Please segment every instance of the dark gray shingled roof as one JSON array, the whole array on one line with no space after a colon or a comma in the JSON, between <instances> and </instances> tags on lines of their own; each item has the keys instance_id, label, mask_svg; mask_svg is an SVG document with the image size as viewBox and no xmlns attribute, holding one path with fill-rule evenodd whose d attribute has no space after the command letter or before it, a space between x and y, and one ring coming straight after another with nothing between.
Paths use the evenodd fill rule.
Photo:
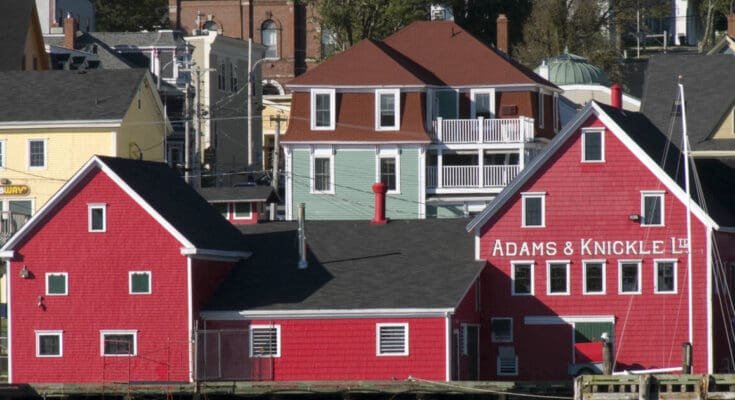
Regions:
<instances>
[{"instance_id":1,"label":"dark gray shingled roof","mask_svg":"<svg viewBox=\"0 0 735 400\"><path fill-rule=\"evenodd\" d=\"M242 234L226 220L189 185L183 180L176 170L163 163L102 156L97 156L101 162L105 164L126 183L179 232L197 248L224 251L246 252Z\"/></svg>"},{"instance_id":2,"label":"dark gray shingled roof","mask_svg":"<svg viewBox=\"0 0 735 400\"><path fill-rule=\"evenodd\" d=\"M3 17L3 22L0 26L0 71L12 71L21 69L21 61L25 52L26 40L31 21L32 11L35 5L34 0L5 0L0 2L0 13Z\"/></svg>"},{"instance_id":3,"label":"dark gray shingled roof","mask_svg":"<svg viewBox=\"0 0 735 400\"><path fill-rule=\"evenodd\" d=\"M366 221L306 221L306 229L309 267L303 270L297 269L298 256L296 224L291 222L275 222L241 227L248 244L254 251L250 259L238 264L205 307L205 311L306 310L388 309L425 308L455 308L484 266L484 262L474 261L474 237L463 230L467 220L434 219L430 220L392 221L386 225L373 225Z\"/></svg>"},{"instance_id":4,"label":"dark gray shingled roof","mask_svg":"<svg viewBox=\"0 0 735 400\"><path fill-rule=\"evenodd\" d=\"M671 114L673 103L677 99L679 76L685 89L687 124L692 150L735 150L735 140L707 140L721 122L727 117L735 104L735 80L731 77L735 68L735 58L730 55L660 55L651 57L646 73L641 110L658 128L661 132L668 133L672 122ZM673 132L681 132L681 118L677 117L673 125ZM675 143L680 144L680 138L675 138Z\"/></svg>"},{"instance_id":5,"label":"dark gray shingled roof","mask_svg":"<svg viewBox=\"0 0 735 400\"><path fill-rule=\"evenodd\" d=\"M166 30L161 30L152 32L86 32L84 35L95 38L111 47L149 47L153 46L158 47L177 47L183 39L183 35L180 31Z\"/></svg>"},{"instance_id":6,"label":"dark gray shingled roof","mask_svg":"<svg viewBox=\"0 0 735 400\"><path fill-rule=\"evenodd\" d=\"M139 86L147 71L142 69L116 70L107 70L96 69L84 71L12 71L0 72L0 87L12 96L0 96L0 122L59 121L90 120L121 120L129 108Z\"/></svg>"},{"instance_id":7,"label":"dark gray shingled roof","mask_svg":"<svg viewBox=\"0 0 735 400\"><path fill-rule=\"evenodd\" d=\"M245 201L264 202L278 202L278 197L271 186L251 186L249 187L213 187L197 188L198 193L210 203L223 202Z\"/></svg>"}]
</instances>

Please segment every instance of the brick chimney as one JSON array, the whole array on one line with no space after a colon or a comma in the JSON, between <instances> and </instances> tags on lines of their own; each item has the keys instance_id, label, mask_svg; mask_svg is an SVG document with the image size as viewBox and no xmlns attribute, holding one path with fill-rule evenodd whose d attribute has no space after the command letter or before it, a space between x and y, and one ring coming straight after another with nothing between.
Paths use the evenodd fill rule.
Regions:
<instances>
[{"instance_id":1,"label":"brick chimney","mask_svg":"<svg viewBox=\"0 0 735 400\"><path fill-rule=\"evenodd\" d=\"M735 38L735 14L730 13L727 17L727 35L731 37L731 38Z\"/></svg>"},{"instance_id":2,"label":"brick chimney","mask_svg":"<svg viewBox=\"0 0 735 400\"><path fill-rule=\"evenodd\" d=\"M497 37L496 42L496 48L504 52L504 53L508 53L508 20L504 13L499 15L496 21L497 26L496 33Z\"/></svg>"},{"instance_id":3,"label":"brick chimney","mask_svg":"<svg viewBox=\"0 0 735 400\"><path fill-rule=\"evenodd\" d=\"M618 83L614 83L611 87L611 97L610 102L611 100L611 106L617 109L622 109L622 91L621 87Z\"/></svg>"},{"instance_id":4,"label":"brick chimney","mask_svg":"<svg viewBox=\"0 0 735 400\"><path fill-rule=\"evenodd\" d=\"M77 20L68 14L64 21L64 25L63 29L64 35L64 47L70 49L74 50L76 42L76 34L78 27Z\"/></svg>"},{"instance_id":5,"label":"brick chimney","mask_svg":"<svg viewBox=\"0 0 735 400\"><path fill-rule=\"evenodd\" d=\"M385 210L387 186L381 182L377 182L372 185L372 190L375 195L375 204L374 217L371 223L374 224L386 224L387 222L385 215Z\"/></svg>"}]
</instances>

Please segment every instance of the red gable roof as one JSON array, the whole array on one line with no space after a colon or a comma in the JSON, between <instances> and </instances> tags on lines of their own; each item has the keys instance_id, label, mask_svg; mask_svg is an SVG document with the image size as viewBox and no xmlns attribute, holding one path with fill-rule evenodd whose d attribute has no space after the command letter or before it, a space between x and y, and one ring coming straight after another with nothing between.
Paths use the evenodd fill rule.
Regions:
<instances>
[{"instance_id":1,"label":"red gable roof","mask_svg":"<svg viewBox=\"0 0 735 400\"><path fill-rule=\"evenodd\" d=\"M493 48L488 47L452 21L416 21L385 39L384 43L430 71L448 86L477 85L499 85L538 84L555 88L554 84L542 78L530 70Z\"/></svg>"}]
</instances>

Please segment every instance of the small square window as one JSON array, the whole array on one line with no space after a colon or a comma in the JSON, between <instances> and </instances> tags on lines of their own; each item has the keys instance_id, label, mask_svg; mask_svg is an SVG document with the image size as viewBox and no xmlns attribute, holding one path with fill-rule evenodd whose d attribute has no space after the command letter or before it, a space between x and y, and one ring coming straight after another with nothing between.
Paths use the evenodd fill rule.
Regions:
<instances>
[{"instance_id":1,"label":"small square window","mask_svg":"<svg viewBox=\"0 0 735 400\"><path fill-rule=\"evenodd\" d=\"M583 294L602 294L606 293L605 286L606 279L605 274L605 261L583 261Z\"/></svg>"},{"instance_id":2,"label":"small square window","mask_svg":"<svg viewBox=\"0 0 735 400\"><path fill-rule=\"evenodd\" d=\"M68 287L67 283L68 278L68 274L64 272L57 273L46 273L46 295L68 295Z\"/></svg>"},{"instance_id":3,"label":"small square window","mask_svg":"<svg viewBox=\"0 0 735 400\"><path fill-rule=\"evenodd\" d=\"M36 357L63 357L63 350L62 331L36 331Z\"/></svg>"},{"instance_id":4,"label":"small square window","mask_svg":"<svg viewBox=\"0 0 735 400\"><path fill-rule=\"evenodd\" d=\"M250 219L252 216L251 202L237 202L233 205L235 210L233 211L235 219Z\"/></svg>"},{"instance_id":5,"label":"small square window","mask_svg":"<svg viewBox=\"0 0 735 400\"><path fill-rule=\"evenodd\" d=\"M642 192L641 200L641 204L642 226L664 226L664 194L659 192Z\"/></svg>"},{"instance_id":6,"label":"small square window","mask_svg":"<svg viewBox=\"0 0 735 400\"><path fill-rule=\"evenodd\" d=\"M130 271L129 274L129 294L149 294L152 292L151 283L151 271Z\"/></svg>"},{"instance_id":7,"label":"small square window","mask_svg":"<svg viewBox=\"0 0 735 400\"><path fill-rule=\"evenodd\" d=\"M552 295L564 295L569 294L569 261L564 262L548 262L547 267L547 294Z\"/></svg>"},{"instance_id":8,"label":"small square window","mask_svg":"<svg viewBox=\"0 0 735 400\"><path fill-rule=\"evenodd\" d=\"M106 232L106 206L102 204L89 204L88 207L88 232Z\"/></svg>"},{"instance_id":9,"label":"small square window","mask_svg":"<svg viewBox=\"0 0 735 400\"><path fill-rule=\"evenodd\" d=\"M382 356L403 356L409 354L408 341L408 323L403 323L401 324L376 324L376 339L377 355Z\"/></svg>"},{"instance_id":10,"label":"small square window","mask_svg":"<svg viewBox=\"0 0 735 400\"><path fill-rule=\"evenodd\" d=\"M281 349L280 325L262 325L264 326L250 325L250 358L280 357Z\"/></svg>"},{"instance_id":11,"label":"small square window","mask_svg":"<svg viewBox=\"0 0 735 400\"><path fill-rule=\"evenodd\" d=\"M621 261L619 264L619 293L624 294L641 294L641 274L640 261Z\"/></svg>"},{"instance_id":12,"label":"small square window","mask_svg":"<svg viewBox=\"0 0 735 400\"><path fill-rule=\"evenodd\" d=\"M593 130L584 130L582 136L582 149L583 147L582 158L582 162L599 162L604 161L604 136L603 131Z\"/></svg>"},{"instance_id":13,"label":"small square window","mask_svg":"<svg viewBox=\"0 0 735 400\"><path fill-rule=\"evenodd\" d=\"M677 262L674 260L655 260L655 274L654 279L655 285L654 289L655 293L677 293Z\"/></svg>"},{"instance_id":14,"label":"small square window","mask_svg":"<svg viewBox=\"0 0 735 400\"><path fill-rule=\"evenodd\" d=\"M101 331L101 355L106 356L133 356L137 355L137 331Z\"/></svg>"},{"instance_id":15,"label":"small square window","mask_svg":"<svg viewBox=\"0 0 735 400\"><path fill-rule=\"evenodd\" d=\"M491 318L492 340L494 342L513 342L513 318Z\"/></svg>"},{"instance_id":16,"label":"small square window","mask_svg":"<svg viewBox=\"0 0 735 400\"><path fill-rule=\"evenodd\" d=\"M511 278L512 286L512 295L533 295L534 291L533 284L533 262L514 262L512 265L512 274Z\"/></svg>"},{"instance_id":17,"label":"small square window","mask_svg":"<svg viewBox=\"0 0 735 400\"><path fill-rule=\"evenodd\" d=\"M522 227L545 227L545 194L541 193L522 193Z\"/></svg>"}]
</instances>

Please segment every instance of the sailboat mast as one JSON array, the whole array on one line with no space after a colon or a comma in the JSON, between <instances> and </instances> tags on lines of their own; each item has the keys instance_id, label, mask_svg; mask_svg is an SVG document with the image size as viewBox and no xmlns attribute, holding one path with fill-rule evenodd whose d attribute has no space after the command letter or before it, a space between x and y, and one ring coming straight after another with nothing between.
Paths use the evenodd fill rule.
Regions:
<instances>
[{"instance_id":1,"label":"sailboat mast","mask_svg":"<svg viewBox=\"0 0 735 400\"><path fill-rule=\"evenodd\" d=\"M682 138L684 162L684 173L685 187L687 202L686 204L687 208L686 225L687 229L687 283L688 305L688 342L693 346L693 304L692 281L692 245L691 240L692 236L691 227L691 197L690 188L689 165L689 142L687 132L686 111L684 89L683 84L679 82L679 95L682 119Z\"/></svg>"}]
</instances>

